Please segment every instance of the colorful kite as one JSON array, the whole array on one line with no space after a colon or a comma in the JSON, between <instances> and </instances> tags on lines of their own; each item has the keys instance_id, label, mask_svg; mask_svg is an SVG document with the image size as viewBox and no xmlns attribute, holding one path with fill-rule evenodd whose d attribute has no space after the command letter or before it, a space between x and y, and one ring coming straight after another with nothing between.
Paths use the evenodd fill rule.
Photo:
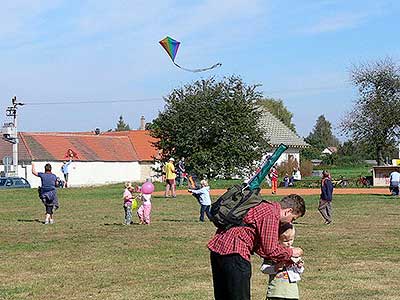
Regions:
<instances>
[{"instance_id":1,"label":"colorful kite","mask_svg":"<svg viewBox=\"0 0 400 300\"><path fill-rule=\"evenodd\" d=\"M180 44L181 43L167 36L163 40L159 41L161 45L166 51L172 60L173 63L178 67L186 71L193 72L201 72L213 69L222 66L222 64L220 63L215 64L210 67L206 68L198 69L187 69L182 67L176 63L175 64L175 59Z\"/></svg>"}]
</instances>

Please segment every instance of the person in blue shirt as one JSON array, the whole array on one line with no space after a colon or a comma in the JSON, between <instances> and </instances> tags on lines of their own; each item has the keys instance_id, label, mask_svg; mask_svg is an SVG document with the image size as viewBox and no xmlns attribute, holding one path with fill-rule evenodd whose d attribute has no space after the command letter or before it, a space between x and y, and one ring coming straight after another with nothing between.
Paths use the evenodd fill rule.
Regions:
<instances>
[{"instance_id":1,"label":"person in blue shirt","mask_svg":"<svg viewBox=\"0 0 400 300\"><path fill-rule=\"evenodd\" d=\"M331 204L333 196L333 186L329 172L325 170L322 174L321 187L321 193L320 198L319 205L318 209L322 216L325 220L325 224L328 225L332 222L332 208Z\"/></svg>"},{"instance_id":2,"label":"person in blue shirt","mask_svg":"<svg viewBox=\"0 0 400 300\"><path fill-rule=\"evenodd\" d=\"M204 223L204 216L206 213L207 217L209 217L211 202L210 192L210 188L207 181L205 180L201 180L201 188L199 189L189 189L188 192L192 193L192 194L198 201L200 205L200 213L199 220Z\"/></svg>"},{"instance_id":3,"label":"person in blue shirt","mask_svg":"<svg viewBox=\"0 0 400 300\"><path fill-rule=\"evenodd\" d=\"M54 220L53 211L54 209L58 209L59 205L56 188L57 184L57 177L51 172L52 168L48 162L45 166L45 172L37 172L34 164L32 161L32 174L40 178L41 180L41 185L38 189L39 197L45 206L46 212L44 224L54 224Z\"/></svg>"},{"instance_id":4,"label":"person in blue shirt","mask_svg":"<svg viewBox=\"0 0 400 300\"><path fill-rule=\"evenodd\" d=\"M63 161L63 166L62 164L61 170L64 176L64 187L67 188L68 186L68 178L69 172L68 168L71 163L72 163L72 159L71 159L67 162L68 161Z\"/></svg>"}]
</instances>

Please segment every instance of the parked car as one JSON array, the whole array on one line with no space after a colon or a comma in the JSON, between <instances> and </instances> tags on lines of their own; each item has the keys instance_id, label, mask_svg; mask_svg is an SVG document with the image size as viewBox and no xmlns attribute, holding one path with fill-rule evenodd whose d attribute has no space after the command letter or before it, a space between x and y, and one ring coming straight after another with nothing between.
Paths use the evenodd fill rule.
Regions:
<instances>
[{"instance_id":1,"label":"parked car","mask_svg":"<svg viewBox=\"0 0 400 300\"><path fill-rule=\"evenodd\" d=\"M21 188L31 188L31 186L28 181L24 178L20 177L0 177L0 189L4 189Z\"/></svg>"}]
</instances>

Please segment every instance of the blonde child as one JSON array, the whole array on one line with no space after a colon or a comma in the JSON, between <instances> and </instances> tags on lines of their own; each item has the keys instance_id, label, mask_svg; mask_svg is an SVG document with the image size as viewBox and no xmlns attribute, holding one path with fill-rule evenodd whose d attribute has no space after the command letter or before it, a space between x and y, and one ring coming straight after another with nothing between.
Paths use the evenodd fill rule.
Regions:
<instances>
[{"instance_id":1,"label":"blonde child","mask_svg":"<svg viewBox=\"0 0 400 300\"><path fill-rule=\"evenodd\" d=\"M279 265L267 260L264 261L261 267L262 272L269 275L269 280L266 299L299 299L299 292L297 282L301 279L300 276L304 271L303 261L299 258L292 258L293 264L287 265ZM279 243L285 247L292 247L295 235L295 230L292 224L288 223L281 226L279 230Z\"/></svg>"},{"instance_id":2,"label":"blonde child","mask_svg":"<svg viewBox=\"0 0 400 300\"><path fill-rule=\"evenodd\" d=\"M199 189L189 189L188 192L192 193L198 201L200 205L200 213L199 220L204 223L204 214L206 214L208 218L211 204L210 189L207 180L201 180L200 185L201 183L201 188Z\"/></svg>"},{"instance_id":3,"label":"blonde child","mask_svg":"<svg viewBox=\"0 0 400 300\"><path fill-rule=\"evenodd\" d=\"M154 190L154 186L153 185L150 181L147 181L142 185L141 190L140 198L142 202L142 203L137 212L137 214L139 218L139 223L142 224L149 225L150 223L151 211L152 207L151 200L152 195L151 195Z\"/></svg>"},{"instance_id":4,"label":"blonde child","mask_svg":"<svg viewBox=\"0 0 400 300\"><path fill-rule=\"evenodd\" d=\"M125 189L123 193L123 197L124 217L124 224L126 225L130 225L132 222L132 203L133 197L132 193L134 190L134 189L130 182L126 182L128 183L125 183Z\"/></svg>"}]
</instances>

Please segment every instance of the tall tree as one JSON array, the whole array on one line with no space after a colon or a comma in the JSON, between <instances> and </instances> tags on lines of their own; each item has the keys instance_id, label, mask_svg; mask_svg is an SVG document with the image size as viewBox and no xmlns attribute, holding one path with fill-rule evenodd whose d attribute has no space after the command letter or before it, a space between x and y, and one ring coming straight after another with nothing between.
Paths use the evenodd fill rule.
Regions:
<instances>
[{"instance_id":1,"label":"tall tree","mask_svg":"<svg viewBox=\"0 0 400 300\"><path fill-rule=\"evenodd\" d=\"M156 145L162 152L164 161L171 156L188 158L188 162L197 174L206 174L211 177L217 175L230 176L234 174L244 174L252 165L254 161L259 160L269 146L258 123L261 113L256 104L257 100L261 99L261 94L255 90L257 86L246 85L239 77L232 76L225 78L219 82L212 78L197 81L172 91L165 99L165 110L158 115L151 127L151 134L160 140Z\"/></svg>"},{"instance_id":2,"label":"tall tree","mask_svg":"<svg viewBox=\"0 0 400 300\"><path fill-rule=\"evenodd\" d=\"M117 128L116 126L115 131L126 131L130 130L130 128L129 124L125 123L124 119L123 121L123 117L124 116L120 115L117 125Z\"/></svg>"},{"instance_id":3,"label":"tall tree","mask_svg":"<svg viewBox=\"0 0 400 300\"><path fill-rule=\"evenodd\" d=\"M327 120L324 115L320 115L317 120L312 132L305 139L305 141L319 150L322 150L327 147L332 146L337 146L340 144L338 139L333 135L331 123Z\"/></svg>"},{"instance_id":4,"label":"tall tree","mask_svg":"<svg viewBox=\"0 0 400 300\"><path fill-rule=\"evenodd\" d=\"M358 88L359 96L355 102L352 110L344 119L340 125L344 133L351 136L354 141L364 143L373 147L378 165L382 164L384 160L384 154L392 148L398 142L400 135L400 119L397 114L400 110L400 70L398 65L390 58L387 58L374 62L362 64L353 67L350 74L353 85Z\"/></svg>"},{"instance_id":5,"label":"tall tree","mask_svg":"<svg viewBox=\"0 0 400 300\"><path fill-rule=\"evenodd\" d=\"M259 104L270 112L281 121L289 128L293 131L296 132L296 130L295 126L292 122L293 115L286 107L281 99L267 98L266 98L259 101Z\"/></svg>"}]
</instances>

